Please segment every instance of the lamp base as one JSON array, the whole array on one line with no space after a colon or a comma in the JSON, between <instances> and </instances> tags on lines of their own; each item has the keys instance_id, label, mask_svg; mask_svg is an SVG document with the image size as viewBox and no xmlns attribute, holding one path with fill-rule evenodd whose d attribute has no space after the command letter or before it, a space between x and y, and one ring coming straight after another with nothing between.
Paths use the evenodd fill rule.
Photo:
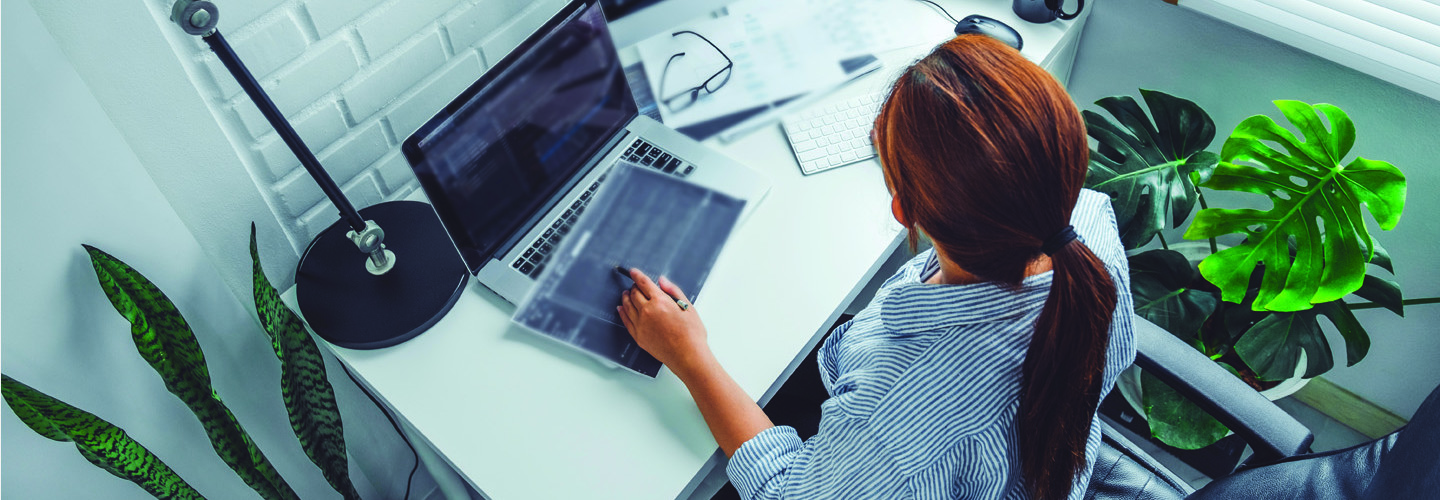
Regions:
<instances>
[{"instance_id":1,"label":"lamp base","mask_svg":"<svg viewBox=\"0 0 1440 500\"><path fill-rule=\"evenodd\" d=\"M358 210L363 219L375 221L386 232L384 246L395 254L395 267L383 275L375 276L366 270L367 254L361 253L346 235L350 228L342 219L331 225L313 240L302 255L296 273L297 301L305 320L320 337L337 346L354 349L375 349L392 346L413 338L432 326L449 311L464 290L469 273L439 219L428 204L414 201L391 201Z\"/></svg>"}]
</instances>

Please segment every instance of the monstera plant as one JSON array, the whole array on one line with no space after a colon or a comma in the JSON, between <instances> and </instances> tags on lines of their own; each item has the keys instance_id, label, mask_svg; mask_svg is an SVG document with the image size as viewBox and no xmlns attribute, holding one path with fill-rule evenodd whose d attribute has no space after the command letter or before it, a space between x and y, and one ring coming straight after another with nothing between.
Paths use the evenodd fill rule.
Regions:
<instances>
[{"instance_id":1,"label":"monstera plant","mask_svg":"<svg viewBox=\"0 0 1440 500\"><path fill-rule=\"evenodd\" d=\"M1107 97L1096 102L1111 118L1089 110L1082 112L1094 144L1087 186L1111 196L1123 244L1130 253L1131 290L1137 314L1171 332L1255 387L1263 390L1286 378L1318 376L1335 366L1330 346L1317 321L1323 315L1344 338L1347 366L1360 362L1370 349L1370 337L1351 311L1382 306L1402 316L1404 305L1437 302L1434 298L1406 301L1397 282L1371 273L1377 268L1395 274L1390 257L1367 227L1362 214L1369 212L1381 230L1394 229L1405 206L1406 181L1402 172L1390 163L1362 158L1345 161L1357 137L1354 123L1338 106L1281 100L1274 103L1298 135L1264 114L1245 119L1227 136L1218 155L1206 150L1216 136L1213 120L1195 103L1165 93L1141 89L1149 114L1130 96ZM1141 406L1155 438L1183 450L1204 447L1223 437L1229 430L1154 377L1140 373ZM1259 208L1210 208L1202 189L1256 194ZM1173 250L1160 231L1181 226L1192 214L1200 205L1183 238L1209 242L1197 257ZM1141 252L1139 248L1158 238L1160 248Z\"/></svg>"},{"instance_id":2,"label":"monstera plant","mask_svg":"<svg viewBox=\"0 0 1440 500\"><path fill-rule=\"evenodd\" d=\"M298 498L212 387L204 354L184 316L160 289L135 269L100 249L84 245L102 290L120 315L130 323L132 338L140 356L154 369L169 390L193 411L218 456L264 500ZM332 387L326 377L323 358L298 317L281 302L279 294L265 276L259 258L252 224L250 253L252 258L255 307L281 365L281 394L299 445L333 487L346 499L360 498L349 479L342 423ZM90 462L116 476L128 480L160 499L198 499L203 497L154 454L111 423L5 376L2 393L7 404L28 427L50 440L74 443L78 451Z\"/></svg>"}]
</instances>

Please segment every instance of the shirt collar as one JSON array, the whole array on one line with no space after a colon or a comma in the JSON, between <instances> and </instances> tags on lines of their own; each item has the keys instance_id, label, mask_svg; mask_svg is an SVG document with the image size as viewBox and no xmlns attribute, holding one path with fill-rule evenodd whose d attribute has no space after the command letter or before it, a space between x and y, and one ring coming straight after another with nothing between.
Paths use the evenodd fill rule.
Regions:
<instances>
[{"instance_id":1,"label":"shirt collar","mask_svg":"<svg viewBox=\"0 0 1440 500\"><path fill-rule=\"evenodd\" d=\"M892 284L880 301L880 316L886 330L898 333L916 333L938 330L960 325L1007 320L1035 312L1042 307L1048 295L1053 273L1047 272L1027 277L1018 288L992 282L958 285L935 285L922 282L940 268L934 252L930 250L924 260L920 259L901 270L902 277Z\"/></svg>"}]
</instances>

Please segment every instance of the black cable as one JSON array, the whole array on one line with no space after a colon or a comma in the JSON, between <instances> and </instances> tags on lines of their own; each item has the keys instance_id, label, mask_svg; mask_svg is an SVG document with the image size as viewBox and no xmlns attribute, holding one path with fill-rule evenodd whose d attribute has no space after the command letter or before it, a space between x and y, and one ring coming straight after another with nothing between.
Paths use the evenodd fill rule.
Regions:
<instances>
[{"instance_id":1,"label":"black cable","mask_svg":"<svg viewBox=\"0 0 1440 500\"><path fill-rule=\"evenodd\" d=\"M959 24L960 21L955 18L942 6L930 0L918 0L920 1L931 4L942 12L949 19L956 24Z\"/></svg>"},{"instance_id":2,"label":"black cable","mask_svg":"<svg viewBox=\"0 0 1440 500\"><path fill-rule=\"evenodd\" d=\"M404 499L408 500L413 479L419 465L419 461L418 452L405 434L399 427L397 423L385 406L380 403L355 377L344 363L338 363L356 386L360 388L371 401L381 410L396 432L399 434L410 449L414 458L414 464L407 480L405 491Z\"/></svg>"}]
</instances>

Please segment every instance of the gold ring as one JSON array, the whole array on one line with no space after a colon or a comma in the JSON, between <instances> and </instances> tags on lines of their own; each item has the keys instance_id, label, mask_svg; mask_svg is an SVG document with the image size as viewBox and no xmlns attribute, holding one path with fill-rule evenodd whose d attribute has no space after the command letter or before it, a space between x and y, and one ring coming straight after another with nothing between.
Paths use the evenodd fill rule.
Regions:
<instances>
[{"instance_id":1,"label":"gold ring","mask_svg":"<svg viewBox=\"0 0 1440 500\"><path fill-rule=\"evenodd\" d=\"M676 299L676 303L682 311L688 311L689 307L690 307L690 303L683 299Z\"/></svg>"}]
</instances>

